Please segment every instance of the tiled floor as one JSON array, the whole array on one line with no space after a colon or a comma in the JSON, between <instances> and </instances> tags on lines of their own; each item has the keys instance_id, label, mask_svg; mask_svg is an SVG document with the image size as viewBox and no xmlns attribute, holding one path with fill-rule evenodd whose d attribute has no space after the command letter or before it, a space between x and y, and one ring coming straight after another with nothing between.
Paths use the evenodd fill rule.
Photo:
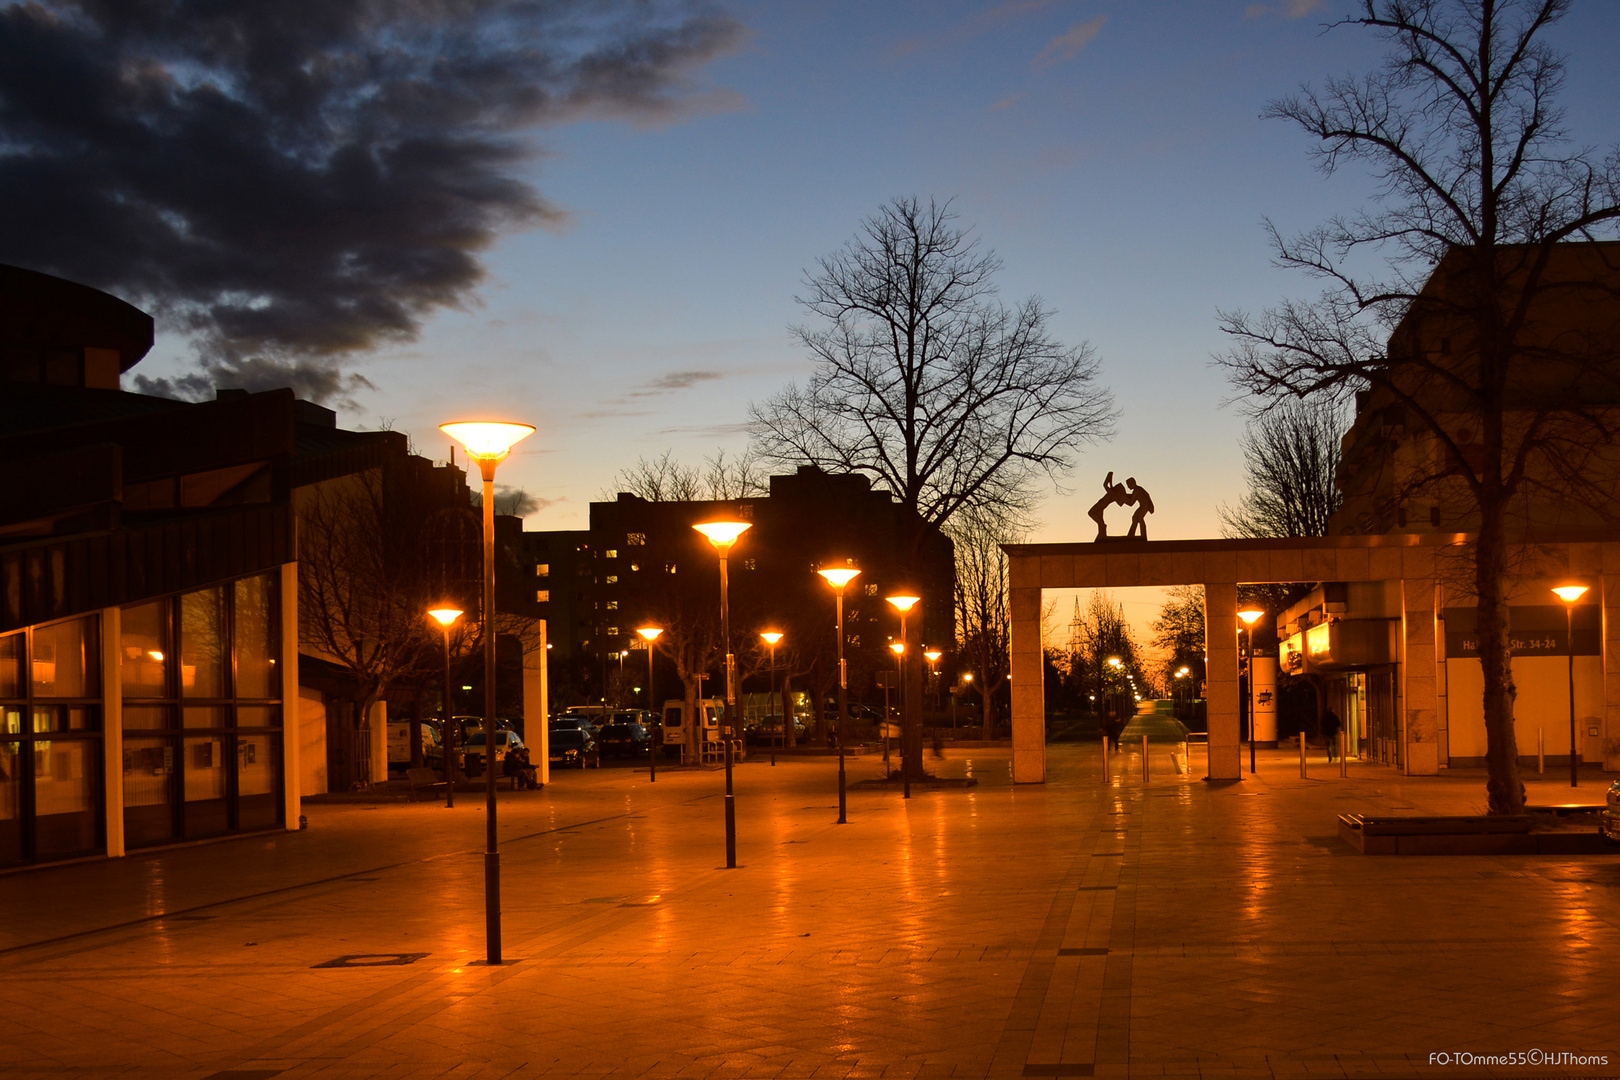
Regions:
<instances>
[{"instance_id":1,"label":"tiled floor","mask_svg":"<svg viewBox=\"0 0 1620 1080\"><path fill-rule=\"evenodd\" d=\"M739 869L724 870L720 776L714 773L613 771L562 775L544 792L501 793L504 966L483 966L483 803L308 807L310 830L0 877L0 1076L234 1078L491 1077L1620 1076L1620 857L1359 857L1334 835L1341 811L1476 812L1484 801L1478 776L1413 780L1359 764L1347 780L1317 758L1303 781L1292 752L1263 753L1258 777L1222 787L1172 773L1167 756L1146 786L1134 753L1117 759L1105 783L1095 747L1053 746L1047 786L1013 787L1005 750L960 751L933 766L946 775L974 774L978 787L920 792L852 791L849 825L837 826L833 763L823 758L738 768ZM1611 1065L1528 1067L1430 1064L1431 1053L1605 1055ZM428 954L394 965L317 967L335 957ZM855 761L853 779L876 773L876 763ZM1580 794L1599 798L1596 775Z\"/></svg>"}]
</instances>

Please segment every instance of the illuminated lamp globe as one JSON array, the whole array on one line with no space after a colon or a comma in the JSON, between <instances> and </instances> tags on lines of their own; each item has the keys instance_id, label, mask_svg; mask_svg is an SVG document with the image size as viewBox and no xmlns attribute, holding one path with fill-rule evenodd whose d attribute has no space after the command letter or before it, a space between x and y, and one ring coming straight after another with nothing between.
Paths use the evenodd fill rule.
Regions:
<instances>
[{"instance_id":1,"label":"illuminated lamp globe","mask_svg":"<svg viewBox=\"0 0 1620 1080\"><path fill-rule=\"evenodd\" d=\"M1581 585L1568 585L1556 587L1551 590L1567 603L1574 603L1588 591L1588 587Z\"/></svg>"},{"instance_id":2,"label":"illuminated lamp globe","mask_svg":"<svg viewBox=\"0 0 1620 1080\"><path fill-rule=\"evenodd\" d=\"M435 619L442 627L449 627L465 613L461 610L452 608L436 608L428 611L428 615Z\"/></svg>"},{"instance_id":3,"label":"illuminated lamp globe","mask_svg":"<svg viewBox=\"0 0 1620 1080\"><path fill-rule=\"evenodd\" d=\"M1244 622L1245 625L1250 627L1266 613L1264 611L1250 608L1237 612L1237 617Z\"/></svg>"},{"instance_id":4,"label":"illuminated lamp globe","mask_svg":"<svg viewBox=\"0 0 1620 1080\"><path fill-rule=\"evenodd\" d=\"M891 642L889 647L897 656L903 654L907 648L903 642Z\"/></svg>"},{"instance_id":5,"label":"illuminated lamp globe","mask_svg":"<svg viewBox=\"0 0 1620 1080\"><path fill-rule=\"evenodd\" d=\"M886 596L887 601L902 613L906 613L920 601L921 597L907 595Z\"/></svg>"},{"instance_id":6,"label":"illuminated lamp globe","mask_svg":"<svg viewBox=\"0 0 1620 1080\"><path fill-rule=\"evenodd\" d=\"M718 549L723 553L747 530L751 527L751 523L722 521L697 524L692 527L701 533Z\"/></svg>"},{"instance_id":7,"label":"illuminated lamp globe","mask_svg":"<svg viewBox=\"0 0 1620 1080\"><path fill-rule=\"evenodd\" d=\"M942 651L936 650L929 650L924 653L925 658L932 664L937 662L943 655Z\"/></svg>"},{"instance_id":8,"label":"illuminated lamp globe","mask_svg":"<svg viewBox=\"0 0 1620 1080\"><path fill-rule=\"evenodd\" d=\"M535 426L524 424L488 421L453 422L440 425L440 430L463 445L469 456L478 461L498 461L504 458L515 444L535 432Z\"/></svg>"},{"instance_id":9,"label":"illuminated lamp globe","mask_svg":"<svg viewBox=\"0 0 1620 1080\"><path fill-rule=\"evenodd\" d=\"M653 642L664 632L663 628L657 627L649 626L636 629L636 633L649 643Z\"/></svg>"},{"instance_id":10,"label":"illuminated lamp globe","mask_svg":"<svg viewBox=\"0 0 1620 1080\"><path fill-rule=\"evenodd\" d=\"M824 577L831 586L841 591L851 580L861 573L858 569L847 567L832 567L820 569L816 572Z\"/></svg>"},{"instance_id":11,"label":"illuminated lamp globe","mask_svg":"<svg viewBox=\"0 0 1620 1080\"><path fill-rule=\"evenodd\" d=\"M784 636L781 632L767 631L760 634L761 638L770 646L775 646Z\"/></svg>"}]
</instances>

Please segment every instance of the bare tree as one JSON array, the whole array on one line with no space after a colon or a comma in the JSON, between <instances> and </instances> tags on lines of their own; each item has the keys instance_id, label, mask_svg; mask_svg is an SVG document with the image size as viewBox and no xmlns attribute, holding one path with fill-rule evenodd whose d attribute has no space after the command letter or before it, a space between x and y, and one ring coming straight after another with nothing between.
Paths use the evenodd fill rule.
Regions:
<instances>
[{"instance_id":1,"label":"bare tree","mask_svg":"<svg viewBox=\"0 0 1620 1080\"><path fill-rule=\"evenodd\" d=\"M1183 585L1166 588L1167 598L1151 627L1154 633L1152 645L1167 654L1166 669L1167 682L1174 687L1175 673L1182 667L1188 667L1194 690L1205 678L1204 656L1206 645L1205 599L1202 585Z\"/></svg>"},{"instance_id":2,"label":"bare tree","mask_svg":"<svg viewBox=\"0 0 1620 1080\"><path fill-rule=\"evenodd\" d=\"M602 501L611 501L622 491L653 502L699 501L727 501L768 496L769 484L760 458L751 451L729 459L723 447L705 459L702 467L687 466L674 458L672 449L655 458L640 457L635 464L620 471L601 495Z\"/></svg>"},{"instance_id":3,"label":"bare tree","mask_svg":"<svg viewBox=\"0 0 1620 1080\"><path fill-rule=\"evenodd\" d=\"M1329 521L1343 499L1336 485L1343 429L1342 412L1332 399L1289 400L1257 417L1243 437L1242 446L1248 490L1236 508L1220 506L1219 513L1224 536L1252 538L1279 537L1321 537L1329 534Z\"/></svg>"},{"instance_id":4,"label":"bare tree","mask_svg":"<svg viewBox=\"0 0 1620 1080\"><path fill-rule=\"evenodd\" d=\"M1610 442L1603 416L1579 405L1579 390L1613 378L1577 355L1554 355L1539 317L1550 303L1577 300L1594 285L1562 279L1552 270L1568 241L1592 241L1620 218L1620 160L1569 146L1555 99L1563 81L1564 60L1543 39L1569 8L1570 0L1362 0L1356 16L1333 25L1370 30L1389 46L1383 69L1362 79L1342 78L1271 104L1266 115L1292 122L1321 141L1315 156L1325 173L1351 162L1366 166L1378 183L1375 208L1287 238L1268 225L1279 261L1323 280L1326 290L1315 302L1291 302L1255 317L1239 312L1223 313L1224 328L1238 343L1221 361L1240 388L1270 400L1307 395L1341 397L1367 388L1398 409L1435 448L1428 478L1464 499L1477 529L1472 551L1487 740L1488 804L1492 813L1517 813L1523 804L1514 727L1506 594L1511 503L1531 477L1567 486L1580 481L1581 447Z\"/></svg>"},{"instance_id":5,"label":"bare tree","mask_svg":"<svg viewBox=\"0 0 1620 1080\"><path fill-rule=\"evenodd\" d=\"M1008 567L1002 544L1020 542L1024 532L993 513L973 508L960 513L949 528L956 555L956 595L958 650L971 666L981 694L983 739L993 740L996 722L994 696L1009 677L1010 610L1008 604Z\"/></svg>"},{"instance_id":6,"label":"bare tree","mask_svg":"<svg viewBox=\"0 0 1620 1080\"><path fill-rule=\"evenodd\" d=\"M946 525L959 511L972 507L1018 519L1033 506L1042 477L1056 481L1070 468L1077 450L1111 433L1113 414L1111 394L1097 383L1099 364L1089 346L1067 347L1050 335L1051 311L1036 297L1010 308L994 299L999 259L958 226L948 204L903 197L884 204L841 250L820 260L799 301L818 322L794 330L817 364L806 386L793 385L752 409L758 451L766 461L788 465L811 463L833 472L863 472L889 487L914 523L908 556L915 561L927 529ZM910 665L903 759L909 775L922 776L921 664Z\"/></svg>"}]
</instances>

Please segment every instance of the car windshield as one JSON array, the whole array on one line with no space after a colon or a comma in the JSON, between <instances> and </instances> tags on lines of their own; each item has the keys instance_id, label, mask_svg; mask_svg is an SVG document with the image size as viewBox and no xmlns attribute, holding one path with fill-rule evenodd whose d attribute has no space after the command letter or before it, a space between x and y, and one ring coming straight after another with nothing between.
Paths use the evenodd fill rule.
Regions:
<instances>
[{"instance_id":1,"label":"car windshield","mask_svg":"<svg viewBox=\"0 0 1620 1080\"><path fill-rule=\"evenodd\" d=\"M585 733L577 729L566 729L555 732L550 742L553 747L576 747L583 746L585 742Z\"/></svg>"},{"instance_id":2,"label":"car windshield","mask_svg":"<svg viewBox=\"0 0 1620 1080\"><path fill-rule=\"evenodd\" d=\"M522 746L521 740L517 739L512 731L502 730L497 732L497 746ZM483 732L477 732L468 735L467 746L478 746L485 744L485 736Z\"/></svg>"}]
</instances>

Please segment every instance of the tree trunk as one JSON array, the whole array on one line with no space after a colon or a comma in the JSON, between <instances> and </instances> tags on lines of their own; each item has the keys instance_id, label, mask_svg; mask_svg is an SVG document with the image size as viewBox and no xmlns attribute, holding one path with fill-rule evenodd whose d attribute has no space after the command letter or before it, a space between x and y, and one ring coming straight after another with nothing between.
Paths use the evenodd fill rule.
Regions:
<instances>
[{"instance_id":1,"label":"tree trunk","mask_svg":"<svg viewBox=\"0 0 1620 1080\"><path fill-rule=\"evenodd\" d=\"M1487 740L1487 807L1491 814L1518 814L1523 812L1524 791L1519 771L1514 714L1516 691L1512 676L1509 631L1509 612L1503 588L1506 566L1506 552L1500 507L1482 507L1482 519L1476 547L1475 582L1477 597L1477 630L1484 685L1483 708Z\"/></svg>"},{"instance_id":2,"label":"tree trunk","mask_svg":"<svg viewBox=\"0 0 1620 1080\"><path fill-rule=\"evenodd\" d=\"M796 729L791 702L791 672L783 672L780 693L781 714L783 727L783 745L787 750L796 747Z\"/></svg>"}]
</instances>

